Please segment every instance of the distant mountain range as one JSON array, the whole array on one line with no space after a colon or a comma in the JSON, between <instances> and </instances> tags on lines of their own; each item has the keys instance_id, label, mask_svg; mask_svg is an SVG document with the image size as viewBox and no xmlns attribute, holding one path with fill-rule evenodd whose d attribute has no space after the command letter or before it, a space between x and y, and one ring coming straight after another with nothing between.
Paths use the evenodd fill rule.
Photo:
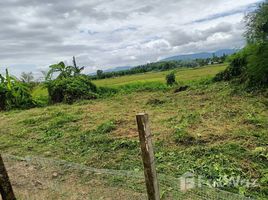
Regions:
<instances>
[{"instance_id":1,"label":"distant mountain range","mask_svg":"<svg viewBox=\"0 0 268 200\"><path fill-rule=\"evenodd\" d=\"M166 58L161 61L176 61L181 60L185 61L188 60L201 59L212 58L214 53L217 56L229 55L236 53L240 49L224 49L214 52L205 52L193 54L179 55Z\"/></svg>"},{"instance_id":2,"label":"distant mountain range","mask_svg":"<svg viewBox=\"0 0 268 200\"><path fill-rule=\"evenodd\" d=\"M238 49L224 49L214 52L205 52L193 54L179 55L166 58L160 61L176 61L180 60L185 61L190 60L201 59L212 58L214 53L217 57L225 55L230 55L235 53L240 50ZM133 66L118 66L120 67L111 68L103 71L106 72L114 72L126 70L133 68ZM97 73L95 72L91 73L88 75L94 75Z\"/></svg>"},{"instance_id":3,"label":"distant mountain range","mask_svg":"<svg viewBox=\"0 0 268 200\"><path fill-rule=\"evenodd\" d=\"M127 70L133 67L131 66L122 66L113 68L109 69L103 71L105 72L113 72Z\"/></svg>"},{"instance_id":4,"label":"distant mountain range","mask_svg":"<svg viewBox=\"0 0 268 200\"><path fill-rule=\"evenodd\" d=\"M133 68L132 66L120 66L118 67L112 68L104 70L102 71L105 72L114 72L127 70ZM91 72L93 73L89 73L89 75L96 75L96 72Z\"/></svg>"}]
</instances>

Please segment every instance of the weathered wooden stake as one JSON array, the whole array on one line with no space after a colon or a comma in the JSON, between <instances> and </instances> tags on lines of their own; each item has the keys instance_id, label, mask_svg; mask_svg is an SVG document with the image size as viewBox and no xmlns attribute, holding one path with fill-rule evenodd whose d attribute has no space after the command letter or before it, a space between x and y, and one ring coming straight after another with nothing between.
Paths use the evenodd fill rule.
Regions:
<instances>
[{"instance_id":1,"label":"weathered wooden stake","mask_svg":"<svg viewBox=\"0 0 268 200\"><path fill-rule=\"evenodd\" d=\"M14 200L16 199L13 191L12 186L9 179L8 174L5 167L1 154L0 155L0 192L3 200Z\"/></svg>"},{"instance_id":2,"label":"weathered wooden stake","mask_svg":"<svg viewBox=\"0 0 268 200\"><path fill-rule=\"evenodd\" d=\"M142 156L143 161L145 178L147 190L148 198L150 200L160 200L159 186L158 183L155 165L154 159L154 155L152 143L152 138L150 129L149 124L149 118L148 114L142 113L136 115L136 117L138 128L140 142L141 146Z\"/></svg>"}]
</instances>

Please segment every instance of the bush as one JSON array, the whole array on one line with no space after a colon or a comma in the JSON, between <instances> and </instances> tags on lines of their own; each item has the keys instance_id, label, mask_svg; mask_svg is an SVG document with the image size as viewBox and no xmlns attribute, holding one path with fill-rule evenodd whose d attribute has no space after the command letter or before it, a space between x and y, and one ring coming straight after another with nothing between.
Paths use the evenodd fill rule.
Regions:
<instances>
[{"instance_id":1,"label":"bush","mask_svg":"<svg viewBox=\"0 0 268 200\"><path fill-rule=\"evenodd\" d=\"M258 88L267 87L268 85L268 22L268 0L264 2L260 3L256 10L251 13L246 17L247 23L247 28L245 36L248 42L247 46L234 56L230 65L224 72L217 74L214 80L219 81L223 80L227 81L231 80L235 78L239 80L241 84L244 83L246 87Z\"/></svg>"},{"instance_id":2,"label":"bush","mask_svg":"<svg viewBox=\"0 0 268 200\"><path fill-rule=\"evenodd\" d=\"M114 95L118 93L118 90L114 88L104 87L98 87L97 90L98 95L101 97L109 97Z\"/></svg>"},{"instance_id":3,"label":"bush","mask_svg":"<svg viewBox=\"0 0 268 200\"><path fill-rule=\"evenodd\" d=\"M176 79L175 74L176 73L172 72L166 76L166 81L167 85L172 86L170 85L174 85L176 83Z\"/></svg>"},{"instance_id":4,"label":"bush","mask_svg":"<svg viewBox=\"0 0 268 200\"><path fill-rule=\"evenodd\" d=\"M238 53L233 55L230 59L231 63L230 64L225 71L219 73L214 77L214 81L229 81L240 76L245 70L245 69L247 62L247 56L244 51L242 51Z\"/></svg>"},{"instance_id":5,"label":"bush","mask_svg":"<svg viewBox=\"0 0 268 200\"><path fill-rule=\"evenodd\" d=\"M252 54L249 55L247 59L248 63L247 68L247 75L249 80L248 84L251 86L257 86L255 85L263 86L267 86L268 84L268 42L259 44L256 45L252 45L251 50L252 48Z\"/></svg>"},{"instance_id":6,"label":"bush","mask_svg":"<svg viewBox=\"0 0 268 200\"><path fill-rule=\"evenodd\" d=\"M50 99L51 103L58 103L63 102L68 103L72 103L75 101L85 99L90 100L88 99L93 99L97 98L97 87L93 84L88 76L84 75L80 75L78 76L69 77L58 79L52 80L48 82L47 81L47 86Z\"/></svg>"},{"instance_id":7,"label":"bush","mask_svg":"<svg viewBox=\"0 0 268 200\"><path fill-rule=\"evenodd\" d=\"M2 85L0 85L0 110L4 110L6 107L6 91L7 93L6 88Z\"/></svg>"},{"instance_id":8,"label":"bush","mask_svg":"<svg viewBox=\"0 0 268 200\"><path fill-rule=\"evenodd\" d=\"M257 44L250 44L248 45L238 53L234 55L230 59L231 63L230 64L225 71L221 72L214 77L214 81L229 81L235 79L249 87L255 86L260 87L267 86L268 82L268 43L261 43Z\"/></svg>"},{"instance_id":9,"label":"bush","mask_svg":"<svg viewBox=\"0 0 268 200\"><path fill-rule=\"evenodd\" d=\"M30 90L28 85L24 83L22 83L15 78L10 76L8 72L8 70L6 70L6 75L4 78L0 73L0 110L5 110L15 108L26 108L33 107L35 104L30 93Z\"/></svg>"}]
</instances>

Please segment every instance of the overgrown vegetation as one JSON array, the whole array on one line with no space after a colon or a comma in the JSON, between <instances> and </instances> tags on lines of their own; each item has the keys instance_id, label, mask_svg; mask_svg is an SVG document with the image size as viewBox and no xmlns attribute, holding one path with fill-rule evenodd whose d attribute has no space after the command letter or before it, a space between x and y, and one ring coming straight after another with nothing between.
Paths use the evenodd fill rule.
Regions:
<instances>
[{"instance_id":1,"label":"overgrown vegetation","mask_svg":"<svg viewBox=\"0 0 268 200\"><path fill-rule=\"evenodd\" d=\"M32 109L25 111L13 111L0 113L0 151L21 156L32 155L48 157L81 163L95 168L121 169L142 172L142 164L139 152L138 134L135 119L135 113L142 111L149 112L155 150L157 172L177 177L186 172L190 171L218 181L223 181L226 176L239 176L244 179L258 179L259 186L255 188L244 188L239 186L232 188L222 188L230 191L243 193L249 195L267 197L267 157L268 127L267 98L262 94L249 94L242 91L237 91L231 84L223 82L218 83L194 82L190 84L190 89L176 94L171 90L147 90L131 93L118 94L108 98L97 99L93 101L78 102L71 105L62 104Z\"/></svg>"},{"instance_id":2,"label":"overgrown vegetation","mask_svg":"<svg viewBox=\"0 0 268 200\"><path fill-rule=\"evenodd\" d=\"M78 100L83 100L96 99L97 97L97 90L96 86L92 83L88 76L82 75L79 76L56 79L51 81L47 83L48 91L50 97L50 101L53 103L59 103L63 102L68 103L72 103Z\"/></svg>"},{"instance_id":3,"label":"overgrown vegetation","mask_svg":"<svg viewBox=\"0 0 268 200\"><path fill-rule=\"evenodd\" d=\"M97 87L93 84L88 76L80 74L83 69L76 66L66 66L63 62L59 62L61 63L50 66L50 70L47 75L46 80L46 84L48 91L49 96L52 103L58 103L63 102L68 103L72 103L78 100L84 100L93 99L97 98ZM58 76L53 80L53 74L55 77L55 73Z\"/></svg>"},{"instance_id":4,"label":"overgrown vegetation","mask_svg":"<svg viewBox=\"0 0 268 200\"><path fill-rule=\"evenodd\" d=\"M174 69L187 68L193 68L200 67L211 64L219 64L224 63L225 60L227 56L225 55L218 57L214 55L213 58L202 59L198 59L186 61L163 61L152 63L150 63L131 68L131 69L113 72L105 72L101 70L97 70L97 71L96 75L92 75L91 77L93 80L110 78L112 77L116 77L130 75L143 73L155 71L166 71Z\"/></svg>"},{"instance_id":5,"label":"overgrown vegetation","mask_svg":"<svg viewBox=\"0 0 268 200\"><path fill-rule=\"evenodd\" d=\"M6 110L14 108L27 108L32 107L36 104L35 103L32 99L31 93L30 92L29 85L26 84L19 81L15 78L10 76L8 70L6 70L6 75L4 76L0 74L0 110Z\"/></svg>"},{"instance_id":6,"label":"overgrown vegetation","mask_svg":"<svg viewBox=\"0 0 268 200\"><path fill-rule=\"evenodd\" d=\"M74 59L74 66L66 66L63 62L50 66L45 85L52 103L66 102L74 105L69 105L60 104L23 111L0 112L0 148L2 152L18 155L34 155L58 158L80 163L97 168L121 169L135 171L142 171L142 167L138 144L138 137L135 119L135 113L142 111L150 114L151 124L155 145L155 152L157 171L176 177L190 171L223 184L222 189L264 199L268 198L268 174L267 170L268 160L268 111L267 93L247 93L229 82L212 82L212 77L221 70L225 69L225 65L221 65L192 69L176 70L174 74L169 71L126 76L112 79L104 79L110 76L119 76L134 73L142 73L153 69L161 70L174 69L175 65L160 65L155 68L154 64L138 68L131 72L105 75L102 71L98 71L96 79L103 79L92 82L89 76L81 75L83 68L77 67ZM230 57L230 66L223 72L218 74L213 80L237 81L248 86L267 87L267 65L268 61L267 28L267 0L253 14L248 16L247 46L238 53ZM0 76L0 109L30 107L34 104L27 85L9 76L7 70L6 77ZM229 187L227 178L232 176L247 179L257 179L258 187L248 188L241 186ZM175 76L182 84L181 89L167 86L176 83ZM76 101L97 99L93 101ZM95 98L109 96L109 98Z\"/></svg>"},{"instance_id":7,"label":"overgrown vegetation","mask_svg":"<svg viewBox=\"0 0 268 200\"><path fill-rule=\"evenodd\" d=\"M166 76L166 81L167 85L171 86L175 84L176 82L175 72L172 72L167 75Z\"/></svg>"},{"instance_id":8,"label":"overgrown vegetation","mask_svg":"<svg viewBox=\"0 0 268 200\"><path fill-rule=\"evenodd\" d=\"M231 57L231 63L229 67L225 71L218 74L215 78L216 81L224 80L227 81L232 80L236 80L241 83L248 87L256 87L260 88L268 86L268 0L260 4L257 10L251 13L246 17L247 23L247 30L245 35L248 42L247 46L238 53Z\"/></svg>"}]
</instances>

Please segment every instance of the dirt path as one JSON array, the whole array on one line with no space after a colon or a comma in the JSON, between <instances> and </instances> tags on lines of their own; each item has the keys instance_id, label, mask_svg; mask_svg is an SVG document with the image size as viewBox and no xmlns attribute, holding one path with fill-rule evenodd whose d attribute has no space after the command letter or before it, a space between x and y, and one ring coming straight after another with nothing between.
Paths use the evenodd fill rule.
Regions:
<instances>
[{"instance_id":1,"label":"dirt path","mask_svg":"<svg viewBox=\"0 0 268 200\"><path fill-rule=\"evenodd\" d=\"M16 195L18 199L36 200L61 199L79 200L90 199L98 200L137 199L146 199L146 195L137 192L107 185L107 181L102 181L103 177L99 178L99 174L88 173L81 170L73 169L67 166L55 166L42 163L42 166L40 163L28 162L24 160L15 160L6 158L4 161L10 177Z\"/></svg>"}]
</instances>

